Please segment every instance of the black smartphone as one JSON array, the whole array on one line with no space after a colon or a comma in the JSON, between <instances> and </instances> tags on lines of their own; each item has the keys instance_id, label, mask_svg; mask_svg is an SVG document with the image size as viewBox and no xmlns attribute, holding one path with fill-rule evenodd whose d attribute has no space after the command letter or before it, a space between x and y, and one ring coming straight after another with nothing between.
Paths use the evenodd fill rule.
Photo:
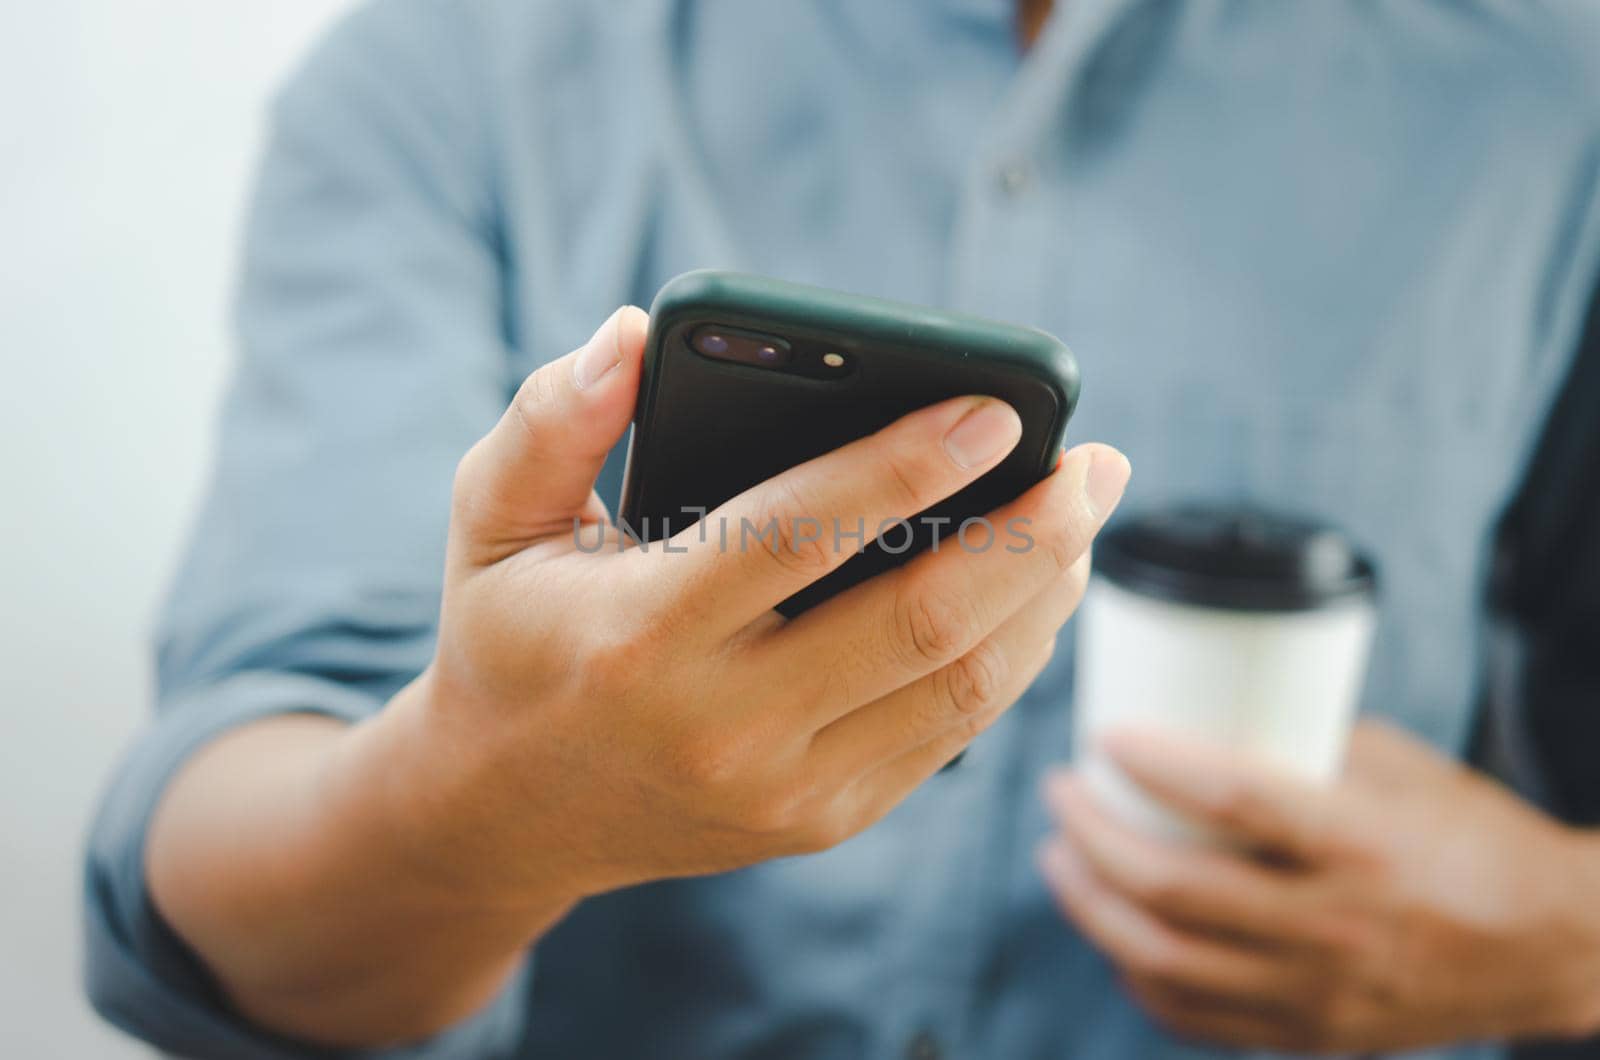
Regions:
<instances>
[{"instance_id":1,"label":"black smartphone","mask_svg":"<svg viewBox=\"0 0 1600 1060\"><path fill-rule=\"evenodd\" d=\"M705 270L682 274L664 285L652 304L639 396L628 452L619 516L624 532L646 543L670 536L737 494L787 469L874 432L915 409L961 395L990 395L1011 404L1022 420L1021 440L1002 463L952 497L872 540L878 528L869 528L861 553L778 607L790 616L919 553L941 536L949 540L964 519L985 515L1023 492L1053 470L1080 388L1075 358L1062 342L1041 330L733 272Z\"/></svg>"}]
</instances>

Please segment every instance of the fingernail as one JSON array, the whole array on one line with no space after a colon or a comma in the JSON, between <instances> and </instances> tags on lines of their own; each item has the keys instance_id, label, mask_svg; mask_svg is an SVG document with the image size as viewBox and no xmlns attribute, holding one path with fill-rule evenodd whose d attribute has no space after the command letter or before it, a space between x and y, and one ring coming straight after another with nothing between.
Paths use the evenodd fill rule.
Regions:
<instances>
[{"instance_id":1,"label":"fingernail","mask_svg":"<svg viewBox=\"0 0 1600 1060\"><path fill-rule=\"evenodd\" d=\"M1117 450L1106 447L1097 447L1092 451L1085 481L1085 493L1096 514L1102 521L1110 515L1122 497L1131 474L1131 466L1125 456Z\"/></svg>"},{"instance_id":2,"label":"fingernail","mask_svg":"<svg viewBox=\"0 0 1600 1060\"><path fill-rule=\"evenodd\" d=\"M573 364L573 380L576 387L581 390L591 387L619 364L622 358L618 337L617 314L613 314L580 351Z\"/></svg>"},{"instance_id":3,"label":"fingernail","mask_svg":"<svg viewBox=\"0 0 1600 1060\"><path fill-rule=\"evenodd\" d=\"M987 398L966 414L945 436L944 445L951 458L961 467L969 469L985 465L1009 452L1020 438L1021 426L1019 418L1008 404Z\"/></svg>"}]
</instances>

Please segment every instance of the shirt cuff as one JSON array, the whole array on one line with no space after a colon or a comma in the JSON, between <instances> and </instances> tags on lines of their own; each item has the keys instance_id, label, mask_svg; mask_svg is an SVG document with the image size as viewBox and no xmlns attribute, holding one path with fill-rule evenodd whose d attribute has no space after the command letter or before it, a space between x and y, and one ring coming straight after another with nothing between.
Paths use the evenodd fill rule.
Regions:
<instances>
[{"instance_id":1,"label":"shirt cuff","mask_svg":"<svg viewBox=\"0 0 1600 1060\"><path fill-rule=\"evenodd\" d=\"M382 709L379 699L326 680L282 671L244 672L186 692L162 705L155 723L141 735L103 797L88 843L85 883L85 977L90 1000L107 1021L177 1056L239 1060L304 1060L308 1058L438 1058L468 1056L488 1058L511 1055L521 1037L527 964L493 1003L472 1018L424 1042L384 1051L319 1049L260 1030L233 1013L200 961L162 920L149 897L144 870L144 849L151 816L169 779L196 749L228 730L259 719L289 713L311 713L357 722Z\"/></svg>"}]
</instances>

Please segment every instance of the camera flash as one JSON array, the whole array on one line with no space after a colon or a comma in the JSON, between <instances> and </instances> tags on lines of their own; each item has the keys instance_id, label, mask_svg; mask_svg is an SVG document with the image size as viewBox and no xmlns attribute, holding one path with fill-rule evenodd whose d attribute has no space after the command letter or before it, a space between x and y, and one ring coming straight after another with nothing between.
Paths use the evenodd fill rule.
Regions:
<instances>
[{"instance_id":1,"label":"camera flash","mask_svg":"<svg viewBox=\"0 0 1600 1060\"><path fill-rule=\"evenodd\" d=\"M823 355L822 360L825 365L831 368L838 368L844 366L845 360L843 356L834 352L830 352Z\"/></svg>"}]
</instances>

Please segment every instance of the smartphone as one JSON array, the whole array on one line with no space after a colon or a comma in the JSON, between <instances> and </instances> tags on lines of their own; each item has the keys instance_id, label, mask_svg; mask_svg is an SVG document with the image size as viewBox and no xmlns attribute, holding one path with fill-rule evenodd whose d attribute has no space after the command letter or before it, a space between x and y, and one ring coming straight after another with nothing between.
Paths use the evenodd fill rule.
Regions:
<instances>
[{"instance_id":1,"label":"smartphone","mask_svg":"<svg viewBox=\"0 0 1600 1060\"><path fill-rule=\"evenodd\" d=\"M994 547L1009 547L1004 526L956 537L963 520L986 515L1023 492L1053 470L1080 388L1075 357L1059 339L1039 330L735 272L706 270L682 274L663 285L652 305L640 390L628 452L619 515L623 532L645 543L669 537L744 490L799 464L867 435L916 409L960 395L990 395L1011 404L1022 420L1021 441L999 466L923 514L891 528L867 527L863 542L854 537L861 526L817 527L859 554L777 608L789 617L930 547ZM762 547L761 528L730 526L715 530L719 547Z\"/></svg>"}]
</instances>

